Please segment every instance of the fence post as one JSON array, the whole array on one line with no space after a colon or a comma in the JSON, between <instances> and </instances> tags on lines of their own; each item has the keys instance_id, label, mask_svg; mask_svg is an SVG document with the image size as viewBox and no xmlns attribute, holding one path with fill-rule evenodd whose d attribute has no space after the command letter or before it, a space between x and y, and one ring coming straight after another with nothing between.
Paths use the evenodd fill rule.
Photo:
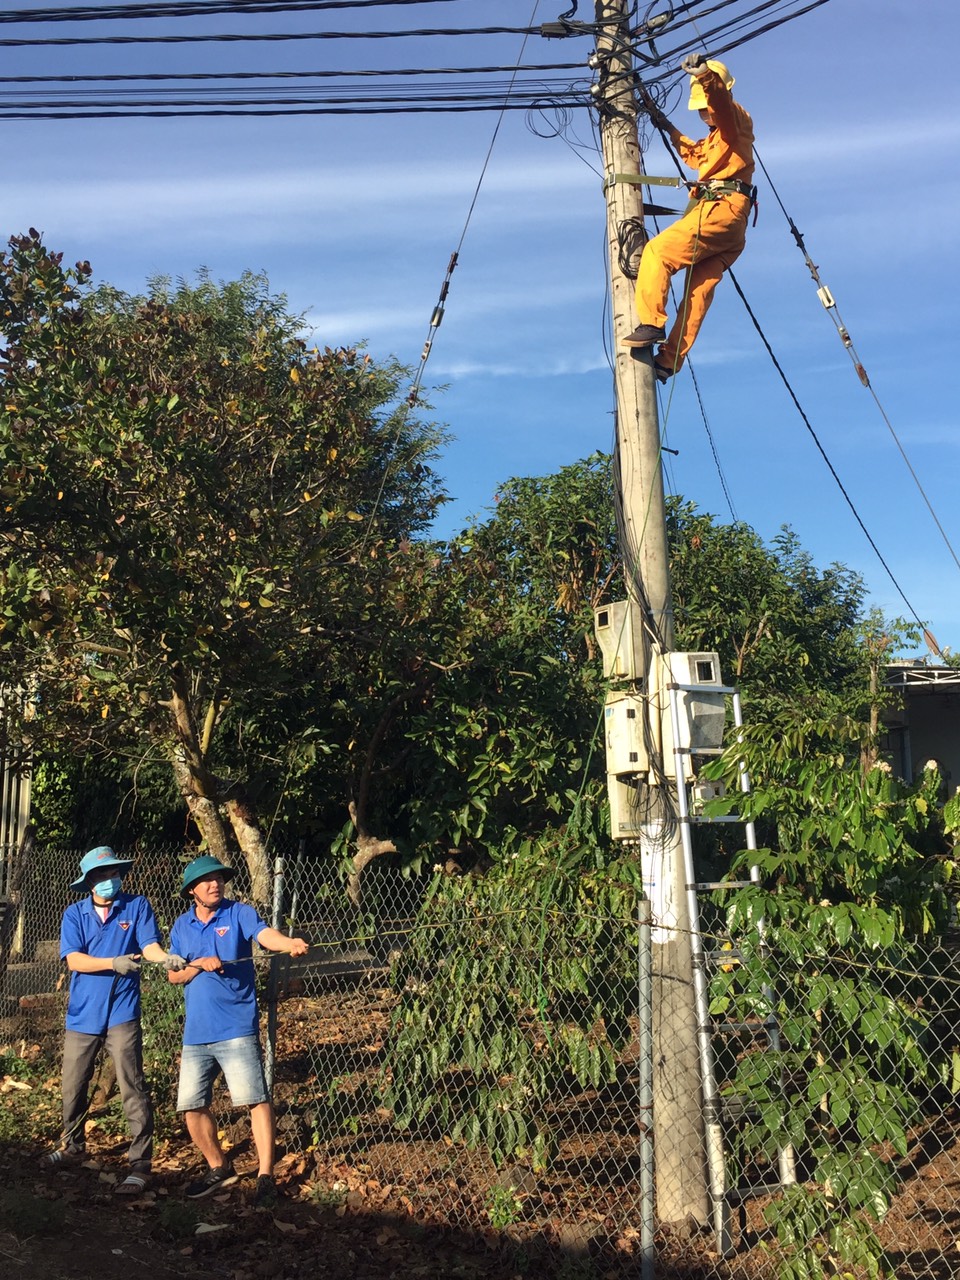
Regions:
<instances>
[{"instance_id":1,"label":"fence post","mask_svg":"<svg viewBox=\"0 0 960 1280\"><path fill-rule=\"evenodd\" d=\"M655 1167L653 1113L653 1082L652 917L649 899L641 898L638 905L638 1104L640 1131L640 1204L641 1280L654 1280L655 1269L654 1225L655 1219Z\"/></svg>"},{"instance_id":2,"label":"fence post","mask_svg":"<svg viewBox=\"0 0 960 1280\"><path fill-rule=\"evenodd\" d=\"M282 957L278 952L271 956L267 987L267 1042L264 1058L264 1070L268 1090L272 1093L275 1061L279 983L278 978L278 966ZM276 857L274 865L273 902L271 923L274 929L280 929L282 921L282 909L284 882L284 861L282 857Z\"/></svg>"}]
</instances>

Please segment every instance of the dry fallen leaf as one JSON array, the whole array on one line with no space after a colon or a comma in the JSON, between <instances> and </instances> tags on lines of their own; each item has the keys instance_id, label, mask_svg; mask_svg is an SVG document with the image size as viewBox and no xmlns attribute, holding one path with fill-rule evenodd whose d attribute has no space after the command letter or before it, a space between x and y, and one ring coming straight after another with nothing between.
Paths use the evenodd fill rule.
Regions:
<instances>
[{"instance_id":1,"label":"dry fallen leaf","mask_svg":"<svg viewBox=\"0 0 960 1280\"><path fill-rule=\"evenodd\" d=\"M5 1075L0 1083L0 1093L6 1093L17 1090L20 1091L31 1091L31 1085L15 1079L8 1075Z\"/></svg>"}]
</instances>

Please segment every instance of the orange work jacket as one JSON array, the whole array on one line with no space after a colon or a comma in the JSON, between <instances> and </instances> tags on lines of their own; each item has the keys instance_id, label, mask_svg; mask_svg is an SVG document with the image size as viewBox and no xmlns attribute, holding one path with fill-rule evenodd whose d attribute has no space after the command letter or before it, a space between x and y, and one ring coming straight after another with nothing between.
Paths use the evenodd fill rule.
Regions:
<instances>
[{"instance_id":1,"label":"orange work jacket","mask_svg":"<svg viewBox=\"0 0 960 1280\"><path fill-rule=\"evenodd\" d=\"M712 71L698 80L716 120L707 136L698 142L680 133L674 140L683 163L698 171L698 177L702 182L711 179L738 179L747 183L752 182L755 165L753 153L754 134L752 118L735 100L718 75Z\"/></svg>"}]
</instances>

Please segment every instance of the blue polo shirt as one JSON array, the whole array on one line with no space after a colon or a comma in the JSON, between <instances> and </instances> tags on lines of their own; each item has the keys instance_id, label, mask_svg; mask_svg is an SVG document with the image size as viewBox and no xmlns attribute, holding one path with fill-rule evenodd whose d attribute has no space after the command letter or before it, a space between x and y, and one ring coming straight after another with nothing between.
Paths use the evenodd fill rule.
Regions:
<instances>
[{"instance_id":1,"label":"blue polo shirt","mask_svg":"<svg viewBox=\"0 0 960 1280\"><path fill-rule=\"evenodd\" d=\"M146 898L120 893L111 905L105 922L101 920L90 896L69 906L63 914L60 941L61 960L72 952L80 952L95 958L109 958L130 954L141 954L146 945L160 942L160 934L153 910ZM92 1035L103 1034L108 1028L140 1017L140 975L122 976L108 970L96 973L72 972L66 1020L66 1029Z\"/></svg>"},{"instance_id":2,"label":"blue polo shirt","mask_svg":"<svg viewBox=\"0 0 960 1280\"><path fill-rule=\"evenodd\" d=\"M269 925L252 906L225 898L207 923L201 922L193 907L176 919L171 932L170 949L189 961L210 956L218 956L226 966L221 974L202 971L183 986L186 1010L183 1044L205 1044L257 1034L259 1029L252 942Z\"/></svg>"}]
</instances>

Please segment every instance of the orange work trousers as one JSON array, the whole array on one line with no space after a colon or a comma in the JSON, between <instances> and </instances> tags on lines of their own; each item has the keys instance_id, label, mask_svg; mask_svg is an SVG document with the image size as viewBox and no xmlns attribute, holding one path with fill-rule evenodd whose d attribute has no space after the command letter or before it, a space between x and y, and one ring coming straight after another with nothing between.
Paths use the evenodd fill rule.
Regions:
<instances>
[{"instance_id":1,"label":"orange work trousers","mask_svg":"<svg viewBox=\"0 0 960 1280\"><path fill-rule=\"evenodd\" d=\"M641 256L636 286L636 308L640 324L664 326L667 318L666 305L671 278L681 268L687 268L684 291L671 332L657 354L657 363L674 371L679 369L696 338L723 272L733 264L744 248L750 205L748 197L732 193L715 200L701 200L690 206L683 216L647 243Z\"/></svg>"}]
</instances>

